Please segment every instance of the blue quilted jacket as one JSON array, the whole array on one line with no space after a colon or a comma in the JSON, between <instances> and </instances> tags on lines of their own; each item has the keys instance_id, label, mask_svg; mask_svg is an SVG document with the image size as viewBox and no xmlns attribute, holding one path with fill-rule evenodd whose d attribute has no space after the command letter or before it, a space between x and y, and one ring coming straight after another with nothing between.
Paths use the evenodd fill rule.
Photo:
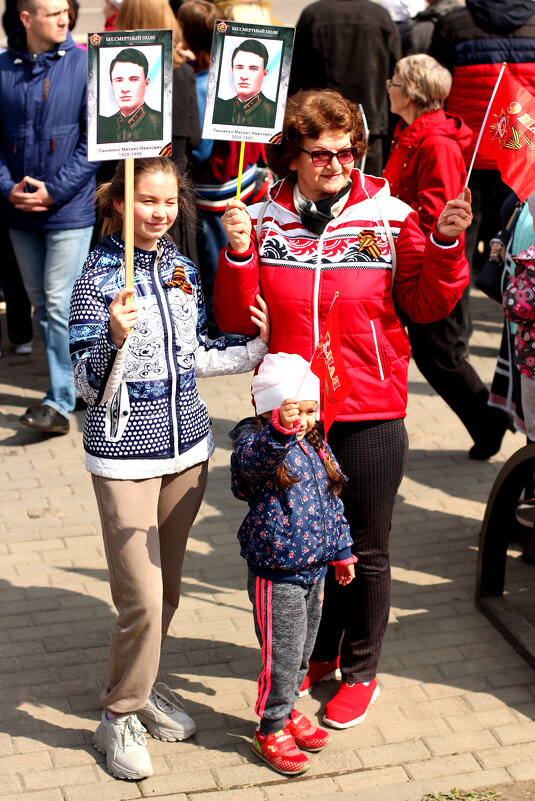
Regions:
<instances>
[{"instance_id":1,"label":"blue quilted jacket","mask_svg":"<svg viewBox=\"0 0 535 801\"><path fill-rule=\"evenodd\" d=\"M81 275L74 284L69 322L71 355L76 386L88 405L84 428L84 444L87 470L109 478L138 479L180 472L209 458L214 448L208 411L197 390L196 378L244 372L254 369L268 349L258 337L209 340L206 335L206 317L202 291L195 265L179 253L168 237L160 238L157 252L134 249L134 278L135 302L139 310L138 322L120 350L115 347L109 335L110 304L119 290L124 288L124 244L117 235L104 237L101 245L88 256ZM167 286L177 265L181 265L190 293L177 286Z\"/></svg>"},{"instance_id":2,"label":"blue quilted jacket","mask_svg":"<svg viewBox=\"0 0 535 801\"><path fill-rule=\"evenodd\" d=\"M330 490L325 469L319 456L306 439L298 442L295 434L285 434L270 423L258 431L255 419L249 418L240 422L229 435L235 444L231 460L231 480L232 492L236 497L249 503L250 509L238 532L242 556L254 574L269 579L309 585L316 583L325 575L328 562L345 560L352 556L351 549L352 542L341 499ZM292 474L300 477L300 481L286 489L279 488L273 480L273 474L284 461Z\"/></svg>"},{"instance_id":3,"label":"blue quilted jacket","mask_svg":"<svg viewBox=\"0 0 535 801\"><path fill-rule=\"evenodd\" d=\"M95 174L100 162L87 162L86 106L87 54L76 46L69 33L65 41L46 52L33 56L27 53L25 31L17 30L8 39L8 50L0 55L0 194L3 198L8 227L25 230L46 230L80 228L93 225L95 221L93 198L95 187ZM21 212L6 200L14 185L27 175L43 181L55 203L46 212Z\"/></svg>"}]
</instances>

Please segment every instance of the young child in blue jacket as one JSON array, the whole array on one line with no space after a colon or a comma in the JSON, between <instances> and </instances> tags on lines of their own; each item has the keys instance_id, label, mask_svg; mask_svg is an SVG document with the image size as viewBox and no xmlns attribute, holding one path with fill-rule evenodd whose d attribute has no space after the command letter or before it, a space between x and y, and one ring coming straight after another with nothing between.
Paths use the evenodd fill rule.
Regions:
<instances>
[{"instance_id":1,"label":"young child in blue jacket","mask_svg":"<svg viewBox=\"0 0 535 801\"><path fill-rule=\"evenodd\" d=\"M293 776L310 768L309 758L300 750L319 751L330 739L327 732L315 726L293 707L304 679L320 620L324 579L328 562L335 565L337 581L348 585L354 577L354 564L357 560L351 551L352 542L339 495L345 481L328 446L324 446L316 420L319 392L319 380L309 371L307 362L298 355L280 353L266 355L251 385L258 417L241 421L230 434L235 447L231 459L232 491L235 496L249 503L250 509L238 532L242 555L248 563L248 591L253 607L255 628L261 649L263 668L258 680L258 694L255 709L261 720L253 741L253 752L281 773ZM306 377L297 394L296 389L305 373Z\"/></svg>"}]
</instances>

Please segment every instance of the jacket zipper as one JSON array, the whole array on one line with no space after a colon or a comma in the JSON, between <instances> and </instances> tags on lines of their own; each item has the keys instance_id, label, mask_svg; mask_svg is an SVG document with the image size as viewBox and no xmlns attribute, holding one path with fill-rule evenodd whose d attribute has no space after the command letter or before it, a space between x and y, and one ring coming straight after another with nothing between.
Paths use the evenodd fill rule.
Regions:
<instances>
[{"instance_id":1,"label":"jacket zipper","mask_svg":"<svg viewBox=\"0 0 535 801\"><path fill-rule=\"evenodd\" d=\"M375 351L380 373L380 379L381 381L385 380L385 373L382 361L378 344L377 336L375 328L374 321L370 319L370 324L372 331L374 342Z\"/></svg>"},{"instance_id":2,"label":"jacket zipper","mask_svg":"<svg viewBox=\"0 0 535 801\"><path fill-rule=\"evenodd\" d=\"M319 295L321 275L321 263L325 230L324 231L319 238L316 263L314 284L313 307L313 325L314 333L313 350L314 350L319 339L320 332L319 329Z\"/></svg>"},{"instance_id":3,"label":"jacket zipper","mask_svg":"<svg viewBox=\"0 0 535 801\"><path fill-rule=\"evenodd\" d=\"M160 281L159 268L160 257L158 255L155 260L153 269L154 273L153 278L156 289L160 297L164 320L168 335L167 338L167 354L171 378L171 415L174 445L174 457L176 470L178 468L177 462L179 454L178 427L178 421L176 409L177 389L177 375L173 350L173 329L170 308L168 302L168 297L164 291Z\"/></svg>"},{"instance_id":4,"label":"jacket zipper","mask_svg":"<svg viewBox=\"0 0 535 801\"><path fill-rule=\"evenodd\" d=\"M310 462L312 471L314 478L314 483L318 499L318 503L320 508L322 521L323 525L323 551L322 556L324 559L326 552L326 528L325 519L324 508L318 484L316 469L313 458L311 456L308 451L302 448Z\"/></svg>"}]
</instances>

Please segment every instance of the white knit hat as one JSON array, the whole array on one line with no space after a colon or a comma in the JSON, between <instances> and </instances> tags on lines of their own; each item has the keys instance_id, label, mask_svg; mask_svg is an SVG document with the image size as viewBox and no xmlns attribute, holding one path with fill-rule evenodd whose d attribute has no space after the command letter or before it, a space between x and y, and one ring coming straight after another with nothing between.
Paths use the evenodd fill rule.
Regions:
<instances>
[{"instance_id":1,"label":"white knit hat","mask_svg":"<svg viewBox=\"0 0 535 801\"><path fill-rule=\"evenodd\" d=\"M535 192L533 192L527 199L528 207L531 215L534 220L535 220Z\"/></svg>"},{"instance_id":2,"label":"white knit hat","mask_svg":"<svg viewBox=\"0 0 535 801\"><path fill-rule=\"evenodd\" d=\"M251 389L254 397L257 415L278 408L284 400L295 397L299 400L320 401L320 387L318 378L309 370L309 363L297 354L282 353L267 354L262 361L257 374L253 377Z\"/></svg>"}]
</instances>

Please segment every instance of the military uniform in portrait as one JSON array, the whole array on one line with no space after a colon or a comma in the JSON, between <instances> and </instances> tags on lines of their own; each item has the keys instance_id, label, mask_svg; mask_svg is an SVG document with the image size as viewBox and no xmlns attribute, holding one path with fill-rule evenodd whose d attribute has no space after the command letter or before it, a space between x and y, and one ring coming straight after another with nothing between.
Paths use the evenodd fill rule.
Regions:
<instances>
[{"instance_id":1,"label":"military uniform in portrait","mask_svg":"<svg viewBox=\"0 0 535 801\"><path fill-rule=\"evenodd\" d=\"M268 99L261 92L242 103L237 96L227 100L216 98L214 106L213 124L234 125L244 125L252 127L264 127L271 128L275 125L276 111L277 107L276 103Z\"/></svg>"},{"instance_id":2,"label":"military uniform in portrait","mask_svg":"<svg viewBox=\"0 0 535 801\"><path fill-rule=\"evenodd\" d=\"M119 111L110 117L98 116L97 143L111 143L135 141L150 141L163 139L163 126L162 113L151 109L145 103L127 117Z\"/></svg>"}]
</instances>

